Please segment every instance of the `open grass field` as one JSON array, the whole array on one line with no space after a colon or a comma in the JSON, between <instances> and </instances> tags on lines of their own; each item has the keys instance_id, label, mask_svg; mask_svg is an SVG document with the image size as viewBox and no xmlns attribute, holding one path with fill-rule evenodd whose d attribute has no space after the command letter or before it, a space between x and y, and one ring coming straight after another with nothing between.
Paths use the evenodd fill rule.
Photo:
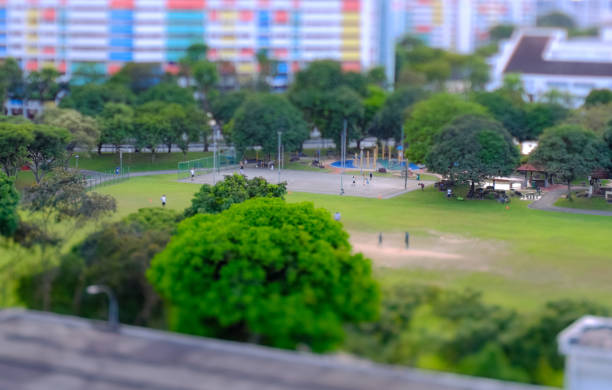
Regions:
<instances>
[{"instance_id":1,"label":"open grass field","mask_svg":"<svg viewBox=\"0 0 612 390\"><path fill-rule=\"evenodd\" d=\"M179 152L166 153L156 153L153 162L150 153L123 153L123 164L124 168L129 167L131 172L137 172L159 170L176 170L178 162L212 156L213 152L189 152L186 154ZM103 172L111 172L120 165L120 158L118 153L104 153L100 155L92 153L88 156L80 156L78 163L79 169ZM69 166L73 168L77 165L74 156L70 159Z\"/></svg>"},{"instance_id":2,"label":"open grass field","mask_svg":"<svg viewBox=\"0 0 612 390\"><path fill-rule=\"evenodd\" d=\"M571 201L564 196L556 201L554 205L560 207L583 209L597 210L612 211L612 203L608 203L604 198L600 197L587 198L581 197L573 197Z\"/></svg>"},{"instance_id":3,"label":"open grass field","mask_svg":"<svg viewBox=\"0 0 612 390\"><path fill-rule=\"evenodd\" d=\"M286 199L291 202L309 201L332 212L340 211L344 225L349 232L355 250L363 252L374 261L376 275L384 283L425 283L454 288L470 288L482 291L486 301L526 311L534 310L546 301L565 298L583 298L610 305L612 264L612 245L610 241L612 218L606 217L548 212L529 209L526 202L514 200L508 207L493 201L464 201L448 200L439 191L429 188L424 191L415 191L389 199L381 199L291 192ZM175 174L132 178L122 183L103 187L96 190L114 196L118 203L118 211L112 219L118 219L143 207L159 207L161 194L166 194L169 208L181 210L188 206L193 195L199 188L198 184L176 182ZM404 234L410 232L410 249L404 249ZM9 254L10 249L0 248L0 257ZM383 232L383 245L378 246L378 234ZM77 240L87 230L83 230L70 241Z\"/></svg>"},{"instance_id":4,"label":"open grass field","mask_svg":"<svg viewBox=\"0 0 612 390\"><path fill-rule=\"evenodd\" d=\"M333 212L340 211L344 225L350 233L354 247L374 259L377 276L385 283L428 283L456 288L471 288L483 291L485 300L523 310L532 310L548 300L567 298L585 298L609 305L609 297L612 292L609 276L612 272L612 246L609 241L612 230L612 218L596 216L562 214L528 209L526 202L514 201L507 210L504 205L491 201L450 201L432 188L423 192L417 191L386 200L301 193L290 193L287 198L289 202L310 201ZM168 207L182 209L187 206L198 185L176 182L172 175L133 178L121 184L100 188L101 192L116 196L119 207L117 218L143 207L157 206L162 192L168 196ZM405 231L410 232L411 247L406 251L403 241ZM378 233L383 231L383 246L378 246Z\"/></svg>"}]
</instances>

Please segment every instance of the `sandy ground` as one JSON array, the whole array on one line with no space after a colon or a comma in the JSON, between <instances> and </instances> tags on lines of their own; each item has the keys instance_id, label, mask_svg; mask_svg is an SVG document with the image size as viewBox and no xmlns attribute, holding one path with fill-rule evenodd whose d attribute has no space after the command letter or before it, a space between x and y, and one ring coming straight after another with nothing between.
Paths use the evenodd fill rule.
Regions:
<instances>
[{"instance_id":1,"label":"sandy ground","mask_svg":"<svg viewBox=\"0 0 612 390\"><path fill-rule=\"evenodd\" d=\"M504 250L505 244L500 242L488 241L440 233L431 231L425 234L411 235L410 240L410 247L406 249L404 241L404 233L383 233L383 241L381 246L378 242L378 233L368 233L349 231L351 243L355 252L360 252L372 259L376 266L395 268L413 267L429 269L460 269L476 271L490 271L499 255L500 251Z\"/></svg>"},{"instance_id":2,"label":"sandy ground","mask_svg":"<svg viewBox=\"0 0 612 390\"><path fill-rule=\"evenodd\" d=\"M372 182L367 185L362 176L355 175L355 184L353 184L353 174L346 174L289 170L281 170L280 181L287 181L287 187L289 191L325 194L340 194L341 186L341 176L344 189L344 195L374 198L390 198L406 192L418 189L416 180L408 180L406 189L404 189L404 180L396 177L374 177ZM271 183L277 183L279 177L278 172L265 169L248 168L244 173L249 178L261 176ZM212 184L214 179L211 173L195 177L194 182ZM218 181L221 176L235 173L232 171L224 171L216 176ZM434 182L423 182L427 185ZM182 181L190 181L189 178Z\"/></svg>"}]
</instances>

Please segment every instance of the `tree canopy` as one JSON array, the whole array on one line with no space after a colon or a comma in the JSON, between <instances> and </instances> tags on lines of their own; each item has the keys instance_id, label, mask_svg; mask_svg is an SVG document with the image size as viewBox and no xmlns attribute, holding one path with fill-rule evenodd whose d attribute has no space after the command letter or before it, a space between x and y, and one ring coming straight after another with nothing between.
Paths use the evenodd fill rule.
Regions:
<instances>
[{"instance_id":1,"label":"tree canopy","mask_svg":"<svg viewBox=\"0 0 612 390\"><path fill-rule=\"evenodd\" d=\"M584 104L586 107L593 106L600 104L607 104L612 102L612 90L604 88L605 89L594 89L590 91L585 100Z\"/></svg>"},{"instance_id":2,"label":"tree canopy","mask_svg":"<svg viewBox=\"0 0 612 390\"><path fill-rule=\"evenodd\" d=\"M440 132L443 127L457 117L469 114L487 114L486 108L476 103L467 101L456 95L443 93L434 95L427 99L419 102L415 104L406 122L406 130L408 146L407 155L411 161L420 163L424 161L432 146L434 137Z\"/></svg>"},{"instance_id":3,"label":"tree canopy","mask_svg":"<svg viewBox=\"0 0 612 390\"><path fill-rule=\"evenodd\" d=\"M248 179L240 175L235 174L233 175L225 176L224 180L217 183L213 186L204 183L192 200L192 205L185 210L185 216L188 217L201 213L218 213L227 209L232 205L236 203L240 203L255 197L270 197L283 198L286 193L286 183L275 184L271 184L261 177L256 177L252 179Z\"/></svg>"},{"instance_id":4,"label":"tree canopy","mask_svg":"<svg viewBox=\"0 0 612 390\"><path fill-rule=\"evenodd\" d=\"M575 27L575 23L573 19L569 16L561 12L551 12L551 13L544 15L538 17L536 23L537 27L556 27L568 29L572 29Z\"/></svg>"},{"instance_id":5,"label":"tree canopy","mask_svg":"<svg viewBox=\"0 0 612 390\"><path fill-rule=\"evenodd\" d=\"M12 236L18 227L19 219L17 209L20 197L18 192L14 185L14 178L10 178L3 173L0 172L0 235L7 237Z\"/></svg>"},{"instance_id":6,"label":"tree canopy","mask_svg":"<svg viewBox=\"0 0 612 390\"><path fill-rule=\"evenodd\" d=\"M376 317L378 306L378 287L371 274L371 263L360 254L352 254L347 234L325 209L315 209L311 203L288 204L279 199L253 199L215 215L201 214L183 221L165 249L154 258L146 276L172 308L171 328L178 331L216 337L255 342L282 348L294 349L302 343L317 351L325 351L336 347L344 337L343 324L372 320Z\"/></svg>"},{"instance_id":7,"label":"tree canopy","mask_svg":"<svg viewBox=\"0 0 612 390\"><path fill-rule=\"evenodd\" d=\"M26 164L28 153L27 146L33 141L34 137L31 131L31 126L0 121L0 163L7 176L15 176L20 168Z\"/></svg>"},{"instance_id":8,"label":"tree canopy","mask_svg":"<svg viewBox=\"0 0 612 390\"><path fill-rule=\"evenodd\" d=\"M238 156L242 155L248 147L261 146L264 153L274 153L277 149L278 143L277 132L282 130L282 144L286 151L300 150L304 141L309 137L307 125L299 111L283 96L262 93L251 96L244 102L236 112L230 124L231 138L238 152Z\"/></svg>"},{"instance_id":9,"label":"tree canopy","mask_svg":"<svg viewBox=\"0 0 612 390\"><path fill-rule=\"evenodd\" d=\"M466 115L455 119L445 127L436 137L433 145L427 157L426 162L428 169L447 176L452 180L475 182L480 182L485 179L498 176L504 176L513 172L519 162L519 153L513 143L510 135L499 122L484 116Z\"/></svg>"},{"instance_id":10,"label":"tree canopy","mask_svg":"<svg viewBox=\"0 0 612 390\"><path fill-rule=\"evenodd\" d=\"M547 172L568 185L568 197L571 198L571 182L578 178L588 176L594 169L607 167L609 163L609 154L608 149L604 141L593 133L575 125L561 125L547 130L540 137L538 147L531 153L531 160L545 168Z\"/></svg>"},{"instance_id":11,"label":"tree canopy","mask_svg":"<svg viewBox=\"0 0 612 390\"><path fill-rule=\"evenodd\" d=\"M407 109L419 100L426 96L425 91L419 88L402 88L395 91L388 97L379 111L375 114L373 118L369 123L367 129L367 133L382 139L387 139L392 138L399 142L401 135L401 128L405 121L407 114Z\"/></svg>"},{"instance_id":12,"label":"tree canopy","mask_svg":"<svg viewBox=\"0 0 612 390\"><path fill-rule=\"evenodd\" d=\"M50 107L45 109L40 121L45 124L65 129L69 131L71 135L71 140L67 147L69 154L73 153L76 148L86 151L90 150L98 143L100 136L100 132L98 123L94 118L86 116L73 109L65 109Z\"/></svg>"}]
</instances>

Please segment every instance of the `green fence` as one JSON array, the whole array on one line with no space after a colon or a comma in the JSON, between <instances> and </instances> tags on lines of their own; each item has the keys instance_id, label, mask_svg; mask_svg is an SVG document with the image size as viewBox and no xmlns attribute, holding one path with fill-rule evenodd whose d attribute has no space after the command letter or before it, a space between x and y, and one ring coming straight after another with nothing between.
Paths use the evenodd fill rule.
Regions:
<instances>
[{"instance_id":1,"label":"green fence","mask_svg":"<svg viewBox=\"0 0 612 390\"><path fill-rule=\"evenodd\" d=\"M83 176L89 189L94 189L101 186L110 185L122 182L130 178L130 171L129 167L122 170L111 170L96 174Z\"/></svg>"},{"instance_id":2,"label":"green fence","mask_svg":"<svg viewBox=\"0 0 612 390\"><path fill-rule=\"evenodd\" d=\"M212 172L215 167L219 170L230 168L236 166L235 157L230 155L217 155L217 164L214 163L214 157L206 157L193 160L178 162L178 178L181 179L190 177L190 173L193 168L195 175L200 175Z\"/></svg>"}]
</instances>

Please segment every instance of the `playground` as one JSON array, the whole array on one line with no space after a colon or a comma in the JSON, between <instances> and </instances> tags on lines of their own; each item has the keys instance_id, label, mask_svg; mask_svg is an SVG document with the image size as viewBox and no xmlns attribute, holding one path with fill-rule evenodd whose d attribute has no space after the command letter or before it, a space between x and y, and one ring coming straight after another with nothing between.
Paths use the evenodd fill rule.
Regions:
<instances>
[{"instance_id":1,"label":"playground","mask_svg":"<svg viewBox=\"0 0 612 390\"><path fill-rule=\"evenodd\" d=\"M280 182L287 182L287 189L291 192L304 192L333 195L340 195L342 187L346 196L387 199L411 191L419 189L419 182L412 180L405 181L402 177L374 177L370 182L369 173L350 172L346 174L287 170L280 170ZM244 170L244 175L249 178L262 177L273 184L279 182L279 171L265 168L248 168ZM189 177L180 181L187 182L212 184L216 181L222 180L223 176L239 172L238 168L233 170L227 170L214 174L210 172L196 176L192 181ZM434 182L422 182L427 185Z\"/></svg>"}]
</instances>

